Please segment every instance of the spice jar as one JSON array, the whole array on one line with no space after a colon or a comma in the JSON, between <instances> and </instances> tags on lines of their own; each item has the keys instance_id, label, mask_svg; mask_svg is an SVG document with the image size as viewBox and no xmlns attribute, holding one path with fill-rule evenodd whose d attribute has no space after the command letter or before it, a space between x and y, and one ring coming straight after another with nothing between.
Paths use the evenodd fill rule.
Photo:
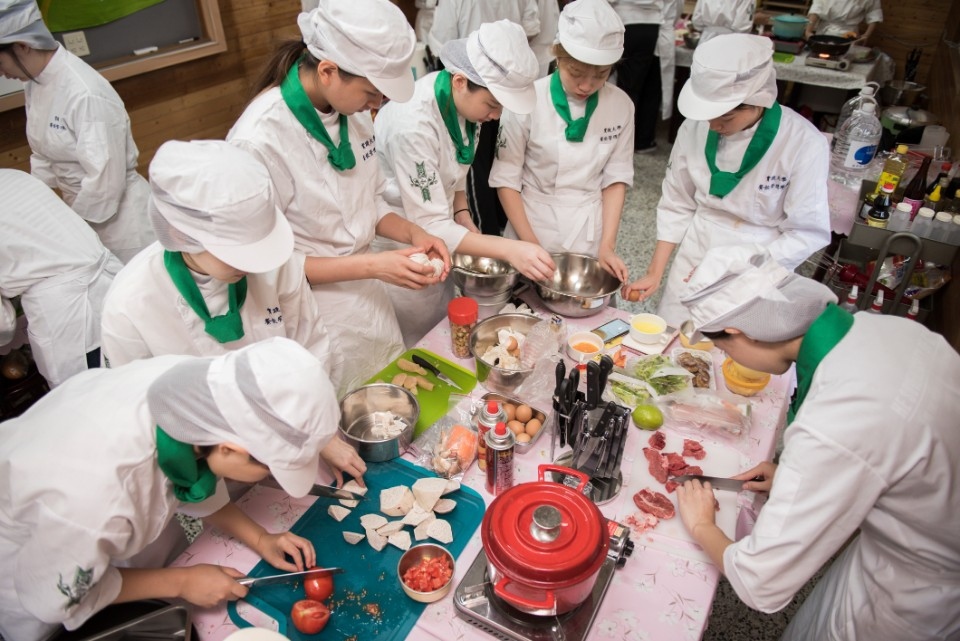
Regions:
<instances>
[{"instance_id":1,"label":"spice jar","mask_svg":"<svg viewBox=\"0 0 960 641\"><path fill-rule=\"evenodd\" d=\"M467 297L459 297L452 299L448 305L448 316L451 328L452 350L454 355L460 358L468 358L470 354L469 344L471 332L478 319L478 305L476 301Z\"/></svg>"}]
</instances>

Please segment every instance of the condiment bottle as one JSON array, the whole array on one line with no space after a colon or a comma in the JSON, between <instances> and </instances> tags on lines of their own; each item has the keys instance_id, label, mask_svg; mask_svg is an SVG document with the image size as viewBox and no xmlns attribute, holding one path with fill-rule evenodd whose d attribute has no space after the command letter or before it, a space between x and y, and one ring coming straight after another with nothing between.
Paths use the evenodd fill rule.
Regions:
<instances>
[{"instance_id":1,"label":"condiment bottle","mask_svg":"<svg viewBox=\"0 0 960 641\"><path fill-rule=\"evenodd\" d=\"M848 293L846 300L839 306L843 309L853 313L857 312L858 285L854 283Z\"/></svg>"},{"instance_id":2,"label":"condiment bottle","mask_svg":"<svg viewBox=\"0 0 960 641\"><path fill-rule=\"evenodd\" d=\"M914 299L912 302L908 312L906 315L906 318L912 320L917 320L919 313L919 299Z\"/></svg>"},{"instance_id":3,"label":"condiment bottle","mask_svg":"<svg viewBox=\"0 0 960 641\"><path fill-rule=\"evenodd\" d=\"M909 163L907 157L908 149L907 145L900 144L896 148L896 152L885 160L880 176L878 180L876 189L870 197L875 198L879 193L883 185L890 182L896 189Z\"/></svg>"},{"instance_id":4,"label":"condiment bottle","mask_svg":"<svg viewBox=\"0 0 960 641\"><path fill-rule=\"evenodd\" d=\"M507 429L505 423L501 421L496 424L495 428L487 432L485 437L486 443L486 486L487 492L495 496L504 492L513 486L513 477L515 436L511 430Z\"/></svg>"},{"instance_id":5,"label":"condiment bottle","mask_svg":"<svg viewBox=\"0 0 960 641\"><path fill-rule=\"evenodd\" d=\"M884 292L881 288L877 293L877 295L874 301L871 306L867 311L870 313L878 314L882 314L884 312L882 310L884 302Z\"/></svg>"},{"instance_id":6,"label":"condiment bottle","mask_svg":"<svg viewBox=\"0 0 960 641\"><path fill-rule=\"evenodd\" d=\"M947 212L940 212L935 215L932 231L931 230L930 239L942 242L947 242L950 238L953 228L953 216Z\"/></svg>"},{"instance_id":7,"label":"condiment bottle","mask_svg":"<svg viewBox=\"0 0 960 641\"><path fill-rule=\"evenodd\" d=\"M903 231L908 231L911 226L910 216L911 214L911 208L909 204L903 203L898 203L891 214L891 217L887 228L892 231L898 232Z\"/></svg>"},{"instance_id":8,"label":"condiment bottle","mask_svg":"<svg viewBox=\"0 0 960 641\"><path fill-rule=\"evenodd\" d=\"M485 437L488 432L501 422L506 423L508 419L505 411L499 402L491 399L478 412L476 424L478 435L478 467L482 470L486 470L486 450Z\"/></svg>"},{"instance_id":9,"label":"condiment bottle","mask_svg":"<svg viewBox=\"0 0 960 641\"><path fill-rule=\"evenodd\" d=\"M894 187L892 183L886 183L883 187L880 194L876 199L867 216L867 224L872 227L886 228L890 220L890 196L892 195Z\"/></svg>"},{"instance_id":10,"label":"condiment bottle","mask_svg":"<svg viewBox=\"0 0 960 641\"><path fill-rule=\"evenodd\" d=\"M932 231L932 224L935 213L931 208L921 207L917 213L911 228L911 232L917 236L923 238L929 238Z\"/></svg>"},{"instance_id":11,"label":"condiment bottle","mask_svg":"<svg viewBox=\"0 0 960 641\"><path fill-rule=\"evenodd\" d=\"M910 205L912 209L912 214L911 219L915 218L919 209L922 207L925 194L926 179L931 161L930 156L925 156L922 161L920 168L908 184L903 193L902 201Z\"/></svg>"},{"instance_id":12,"label":"condiment bottle","mask_svg":"<svg viewBox=\"0 0 960 641\"><path fill-rule=\"evenodd\" d=\"M478 320L478 304L474 299L466 297L460 297L452 299L448 305L448 314L451 330L452 352L458 358L470 358L470 339L471 333Z\"/></svg>"}]
</instances>

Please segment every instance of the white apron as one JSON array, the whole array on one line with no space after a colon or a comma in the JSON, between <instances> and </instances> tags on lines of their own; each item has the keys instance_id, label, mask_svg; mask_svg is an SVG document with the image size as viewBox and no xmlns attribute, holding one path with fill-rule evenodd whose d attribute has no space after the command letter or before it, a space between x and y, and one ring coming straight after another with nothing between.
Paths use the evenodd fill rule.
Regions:
<instances>
[{"instance_id":1,"label":"white apron","mask_svg":"<svg viewBox=\"0 0 960 641\"><path fill-rule=\"evenodd\" d=\"M816 28L816 35L844 36L849 33L860 33L860 27L861 23L869 24L882 22L883 18L881 0L815 0L811 3L808 13L819 15L819 21Z\"/></svg>"}]
</instances>

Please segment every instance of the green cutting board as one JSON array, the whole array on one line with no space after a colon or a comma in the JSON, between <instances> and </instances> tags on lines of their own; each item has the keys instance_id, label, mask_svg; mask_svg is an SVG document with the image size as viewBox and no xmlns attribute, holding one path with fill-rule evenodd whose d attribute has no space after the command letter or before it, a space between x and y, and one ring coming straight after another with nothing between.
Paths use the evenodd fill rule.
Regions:
<instances>
[{"instance_id":1,"label":"green cutting board","mask_svg":"<svg viewBox=\"0 0 960 641\"><path fill-rule=\"evenodd\" d=\"M367 497L340 523L327 514L327 507L338 502L332 499L319 498L289 530L311 540L315 546L318 567L342 567L346 572L335 576L335 591L328 603L333 611L327 627L317 635L305 635L296 630L289 617L293 602L306 598L301 584L253 587L244 600L278 622L279 632L293 641L319 641L354 637L364 641L398 641L407 637L426 605L412 600L403 592L396 569L403 551L389 544L379 553L364 540L353 546L343 540L342 531L363 532L359 517L368 513L378 513L380 490L399 485L412 486L417 479L435 476L432 472L400 459L369 464L364 480L369 489ZM458 501L455 510L441 517L450 523L454 539L446 548L457 558L463 550L482 520L485 507L482 497L472 489L464 486L445 497ZM276 575L279 571L262 560L247 575L253 577ZM228 604L228 616L240 628L252 626L238 614L235 601ZM380 614L373 615L364 608L374 603ZM412 544L437 541L429 539Z\"/></svg>"},{"instance_id":2,"label":"green cutting board","mask_svg":"<svg viewBox=\"0 0 960 641\"><path fill-rule=\"evenodd\" d=\"M401 357L409 361L412 355L417 354L435 365L463 389L460 391L438 380L435 375L429 372L423 377L435 384L433 390L418 389L417 396L420 412L414 433L415 437L419 435L449 411L449 398L451 394L468 394L478 384L475 373L436 354L424 349L414 348L407 351L367 381L368 384L378 382L390 383L396 374L405 373L396 365Z\"/></svg>"}]
</instances>

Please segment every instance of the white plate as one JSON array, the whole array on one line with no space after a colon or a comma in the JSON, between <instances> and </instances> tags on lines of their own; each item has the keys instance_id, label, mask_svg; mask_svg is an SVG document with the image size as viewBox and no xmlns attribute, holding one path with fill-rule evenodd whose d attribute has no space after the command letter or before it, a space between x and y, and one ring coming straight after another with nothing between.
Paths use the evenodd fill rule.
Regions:
<instances>
[{"instance_id":1,"label":"white plate","mask_svg":"<svg viewBox=\"0 0 960 641\"><path fill-rule=\"evenodd\" d=\"M678 329L668 325L666 329L661 335L661 339L658 343L644 344L640 343L632 339L629 335L625 335L621 344L631 350L640 354L651 355L662 354L678 333Z\"/></svg>"}]
</instances>

